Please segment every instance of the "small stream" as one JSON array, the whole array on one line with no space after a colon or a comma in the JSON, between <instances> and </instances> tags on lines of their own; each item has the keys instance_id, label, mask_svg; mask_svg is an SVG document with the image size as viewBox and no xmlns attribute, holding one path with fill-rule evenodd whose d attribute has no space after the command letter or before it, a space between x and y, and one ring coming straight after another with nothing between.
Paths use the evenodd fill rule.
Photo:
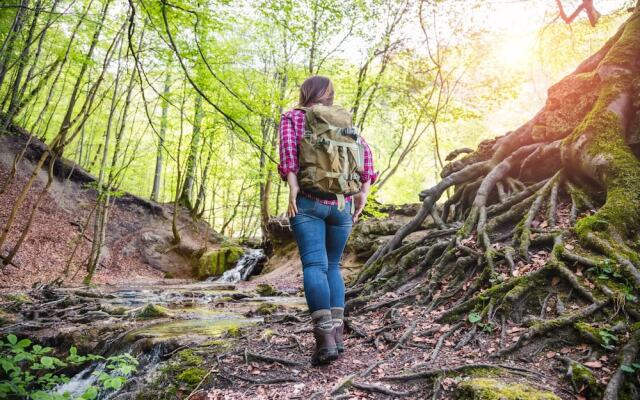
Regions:
<instances>
[{"instance_id":1,"label":"small stream","mask_svg":"<svg viewBox=\"0 0 640 400\"><path fill-rule=\"evenodd\" d=\"M241 281L246 281L249 277L255 273L257 268L267 259L262 249L248 249L245 253L238 261L235 267L227 271L220 277L214 280L215 282L228 283L235 283Z\"/></svg>"},{"instance_id":2,"label":"small stream","mask_svg":"<svg viewBox=\"0 0 640 400\"><path fill-rule=\"evenodd\" d=\"M136 357L139 363L138 372L119 393L110 392L99 395L99 399L122 398L135 398L136 390L143 390L145 383L163 361L163 356L177 348L194 346L222 337L230 331L262 322L262 317L254 315L254 311L261 303L268 302L296 310L303 310L307 308L303 298L291 296L259 297L253 292L239 290L234 283L247 279L264 259L264 253L260 250L249 250L238 262L235 268L229 271L215 281L179 284L103 286L92 289L100 294L99 301L102 307L123 309L126 322L150 304L162 307L169 314L161 318L139 322L132 321L132 328L114 335L92 353L110 355L129 353ZM100 361L74 375L68 383L57 388L56 393L70 392L72 398L78 398L90 386L95 384L96 376L106 365ZM79 289L62 289L77 294Z\"/></svg>"}]
</instances>

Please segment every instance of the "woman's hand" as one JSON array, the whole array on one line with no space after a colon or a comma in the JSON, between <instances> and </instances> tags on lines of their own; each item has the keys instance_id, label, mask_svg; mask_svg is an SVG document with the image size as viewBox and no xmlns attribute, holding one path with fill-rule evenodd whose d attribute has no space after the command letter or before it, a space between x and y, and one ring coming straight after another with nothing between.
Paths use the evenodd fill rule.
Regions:
<instances>
[{"instance_id":1,"label":"woman's hand","mask_svg":"<svg viewBox=\"0 0 640 400\"><path fill-rule=\"evenodd\" d=\"M368 182L363 183L361 190L358 194L354 195L353 199L355 208L355 211L352 217L352 220L354 224L357 222L360 215L364 209L367 200L368 194L370 187L370 181L366 181Z\"/></svg>"},{"instance_id":2,"label":"woman's hand","mask_svg":"<svg viewBox=\"0 0 640 400\"><path fill-rule=\"evenodd\" d=\"M297 176L293 172L289 172L287 176L287 180L289 185L289 202L287 214L288 218L293 218L298 212L296 202L297 196L299 192L299 186L297 180Z\"/></svg>"}]
</instances>

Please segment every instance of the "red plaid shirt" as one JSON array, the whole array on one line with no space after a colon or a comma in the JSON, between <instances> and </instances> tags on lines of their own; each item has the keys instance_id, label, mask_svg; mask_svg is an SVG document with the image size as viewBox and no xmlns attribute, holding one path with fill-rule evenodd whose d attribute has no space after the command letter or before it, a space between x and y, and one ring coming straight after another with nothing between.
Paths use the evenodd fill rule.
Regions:
<instances>
[{"instance_id":1,"label":"red plaid shirt","mask_svg":"<svg viewBox=\"0 0 640 400\"><path fill-rule=\"evenodd\" d=\"M281 118L279 132L279 143L280 163L278 167L279 173L283 180L286 180L287 174L290 172L297 174L299 170L298 149L298 145L304 134L305 128L305 111L294 109L282 115ZM361 137L365 149L364 156L364 169L361 175L361 182L365 183L369 181L373 184L377 178L377 174L374 170L372 153L370 148L366 141ZM337 205L337 200L330 200L318 199L311 195L303 193L306 196L327 205ZM350 196L344 199L350 201Z\"/></svg>"}]
</instances>

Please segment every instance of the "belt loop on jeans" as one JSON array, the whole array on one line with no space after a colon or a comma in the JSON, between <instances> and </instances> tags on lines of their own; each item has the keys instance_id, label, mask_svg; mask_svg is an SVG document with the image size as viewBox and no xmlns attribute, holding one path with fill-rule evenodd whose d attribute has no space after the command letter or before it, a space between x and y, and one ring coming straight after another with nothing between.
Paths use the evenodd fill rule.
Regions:
<instances>
[{"instance_id":1,"label":"belt loop on jeans","mask_svg":"<svg viewBox=\"0 0 640 400\"><path fill-rule=\"evenodd\" d=\"M338 203L337 205L338 211L343 211L345 208L345 198L343 194L336 194L337 201Z\"/></svg>"}]
</instances>

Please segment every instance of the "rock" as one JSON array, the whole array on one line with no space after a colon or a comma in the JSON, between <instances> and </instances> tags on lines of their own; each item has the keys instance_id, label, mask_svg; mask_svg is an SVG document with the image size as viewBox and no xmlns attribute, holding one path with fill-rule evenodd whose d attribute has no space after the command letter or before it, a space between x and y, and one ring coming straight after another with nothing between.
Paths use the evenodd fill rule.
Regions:
<instances>
[{"instance_id":1,"label":"rock","mask_svg":"<svg viewBox=\"0 0 640 400\"><path fill-rule=\"evenodd\" d=\"M17 317L15 315L8 313L6 313L1 310L0 311L0 327L1 327L15 323L17 321Z\"/></svg>"},{"instance_id":2,"label":"rock","mask_svg":"<svg viewBox=\"0 0 640 400\"><path fill-rule=\"evenodd\" d=\"M256 288L256 292L261 296L265 297L278 295L279 292L272 287L271 285L267 284L258 284Z\"/></svg>"},{"instance_id":3,"label":"rock","mask_svg":"<svg viewBox=\"0 0 640 400\"><path fill-rule=\"evenodd\" d=\"M389 219L380 220L376 219L371 219L357 224L354 228L348 242L347 246L356 254L359 259L365 259L372 255L375 250L379 247L382 241L378 239L393 235L403 225L400 221L396 221Z\"/></svg>"},{"instance_id":4,"label":"rock","mask_svg":"<svg viewBox=\"0 0 640 400\"><path fill-rule=\"evenodd\" d=\"M139 319L149 319L164 318L174 316L169 310L164 307L160 306L150 303L137 313L136 318Z\"/></svg>"},{"instance_id":5,"label":"rock","mask_svg":"<svg viewBox=\"0 0 640 400\"><path fill-rule=\"evenodd\" d=\"M94 289L91 289L87 290L75 290L74 294L81 297L90 298L100 298L111 299L116 298L116 296L112 294L106 294Z\"/></svg>"},{"instance_id":6,"label":"rock","mask_svg":"<svg viewBox=\"0 0 640 400\"><path fill-rule=\"evenodd\" d=\"M458 400L560 400L560 398L551 392L537 389L525 384L520 383L508 382L491 378L474 378L460 382L457 387Z\"/></svg>"},{"instance_id":7,"label":"rock","mask_svg":"<svg viewBox=\"0 0 640 400\"><path fill-rule=\"evenodd\" d=\"M30 297L24 293L18 292L20 293L11 293L3 295L2 297L5 301L12 302L19 304L31 303L32 301Z\"/></svg>"},{"instance_id":8,"label":"rock","mask_svg":"<svg viewBox=\"0 0 640 400\"><path fill-rule=\"evenodd\" d=\"M198 264L194 271L195 278L202 280L208 278L222 275L226 270L231 269L244 253L244 249L239 246L231 244L226 244L219 248L206 251L198 260Z\"/></svg>"},{"instance_id":9,"label":"rock","mask_svg":"<svg viewBox=\"0 0 640 400\"><path fill-rule=\"evenodd\" d=\"M253 295L245 293L239 292L235 293L233 293L229 296L234 300L240 300L245 298L249 298L253 297Z\"/></svg>"},{"instance_id":10,"label":"rock","mask_svg":"<svg viewBox=\"0 0 640 400\"><path fill-rule=\"evenodd\" d=\"M256 312L257 314L262 315L269 315L274 313L278 310L278 306L276 304L270 303L262 303L257 307Z\"/></svg>"},{"instance_id":11,"label":"rock","mask_svg":"<svg viewBox=\"0 0 640 400\"><path fill-rule=\"evenodd\" d=\"M103 311L111 315L121 316L126 314L127 308L122 306L116 306L108 304L104 304L100 306L100 307Z\"/></svg>"},{"instance_id":12,"label":"rock","mask_svg":"<svg viewBox=\"0 0 640 400\"><path fill-rule=\"evenodd\" d=\"M144 233L140 236L145 244L156 244L158 243L163 244L166 242L164 238L156 233L149 231Z\"/></svg>"}]
</instances>

